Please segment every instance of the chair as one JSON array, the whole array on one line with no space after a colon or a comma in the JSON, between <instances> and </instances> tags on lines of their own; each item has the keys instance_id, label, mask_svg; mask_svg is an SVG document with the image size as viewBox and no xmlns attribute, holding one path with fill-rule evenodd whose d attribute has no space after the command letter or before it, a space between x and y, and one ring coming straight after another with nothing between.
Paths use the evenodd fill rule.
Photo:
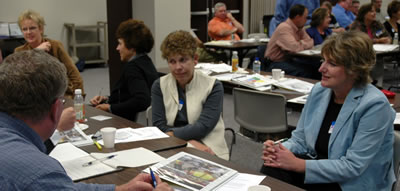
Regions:
<instances>
[{"instance_id":1,"label":"chair","mask_svg":"<svg viewBox=\"0 0 400 191\"><path fill-rule=\"evenodd\" d=\"M285 137L288 130L287 122L286 105L286 100L283 95L270 93L251 90L239 88L233 88L234 112L234 118L237 123L239 123L241 130L251 131L254 136L252 138L256 141L266 141L262 139L261 140L259 135L265 134L280 133L285 133ZM244 134L246 136L250 136L245 134Z\"/></svg>"},{"instance_id":2,"label":"chair","mask_svg":"<svg viewBox=\"0 0 400 191\"><path fill-rule=\"evenodd\" d=\"M400 158L400 131L396 131L395 129L394 134L394 138L393 153L393 157L394 171L396 178L397 181L396 182L393 186L392 191L396 190L398 183L399 174Z\"/></svg>"},{"instance_id":3,"label":"chair","mask_svg":"<svg viewBox=\"0 0 400 191\"><path fill-rule=\"evenodd\" d=\"M236 134L234 130L234 129L227 127L225 128L225 132L230 132L232 133L231 137L232 135L231 141L232 142L228 143L229 151L229 159L231 159L232 152L233 148L233 145L236 144Z\"/></svg>"},{"instance_id":4,"label":"chair","mask_svg":"<svg viewBox=\"0 0 400 191\"><path fill-rule=\"evenodd\" d=\"M146 110L146 124L147 126L151 126L152 124L152 106L149 106Z\"/></svg>"}]
</instances>

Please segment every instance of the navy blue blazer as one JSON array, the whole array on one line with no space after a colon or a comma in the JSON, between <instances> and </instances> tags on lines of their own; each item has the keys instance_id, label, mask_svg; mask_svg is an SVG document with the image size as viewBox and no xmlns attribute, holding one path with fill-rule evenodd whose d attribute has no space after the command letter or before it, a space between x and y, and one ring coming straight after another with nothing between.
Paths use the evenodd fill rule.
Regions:
<instances>
[{"instance_id":1,"label":"navy blue blazer","mask_svg":"<svg viewBox=\"0 0 400 191\"><path fill-rule=\"evenodd\" d=\"M310 37L314 40L314 46L318 45L323 43L324 40L318 31L316 27L311 27L307 29L306 30L306 31ZM332 30L328 28L324 31L327 36L327 37L332 34Z\"/></svg>"},{"instance_id":2,"label":"navy blue blazer","mask_svg":"<svg viewBox=\"0 0 400 191\"><path fill-rule=\"evenodd\" d=\"M373 86L369 84L363 87L354 87L347 96L336 121L334 128L329 140L328 151L328 159L324 160L306 160L305 183L325 183L338 182L342 190L363 190L386 191L391 190L392 185L395 181L395 177L393 167L393 147L394 135L393 122L395 118L395 112L390 105L383 93ZM292 137L286 142L282 144L295 154L316 156L315 145L323 119L332 95L332 89L322 87L318 82L314 87L307 100L296 129L292 133Z\"/></svg>"}]
</instances>

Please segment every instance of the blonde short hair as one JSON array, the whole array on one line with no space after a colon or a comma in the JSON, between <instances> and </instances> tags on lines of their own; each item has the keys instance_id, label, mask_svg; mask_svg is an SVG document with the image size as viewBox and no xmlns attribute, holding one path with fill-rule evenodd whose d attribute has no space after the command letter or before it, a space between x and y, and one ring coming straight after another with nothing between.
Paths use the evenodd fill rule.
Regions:
<instances>
[{"instance_id":1,"label":"blonde short hair","mask_svg":"<svg viewBox=\"0 0 400 191\"><path fill-rule=\"evenodd\" d=\"M44 18L37 12L29 9L21 13L19 17L18 18L18 23L20 28L22 29L22 22L27 19L29 19L33 21L37 24L40 29L43 29L45 24Z\"/></svg>"},{"instance_id":2,"label":"blonde short hair","mask_svg":"<svg viewBox=\"0 0 400 191\"><path fill-rule=\"evenodd\" d=\"M178 54L183 56L187 56L194 57L196 53L197 45L195 38L188 32L183 30L179 30L169 34L164 40L162 43L160 48L162 53L162 57L167 60L169 56L170 57Z\"/></svg>"},{"instance_id":3,"label":"blonde short hair","mask_svg":"<svg viewBox=\"0 0 400 191\"><path fill-rule=\"evenodd\" d=\"M321 54L329 59L334 61L336 64L344 66L347 74L355 74L355 86L362 86L367 84L371 82L370 72L374 66L376 61L376 56L375 52L373 48L373 43L367 34L359 31L348 31L350 32L345 32L335 35L331 35L328 39L324 41L322 49Z\"/></svg>"}]
</instances>

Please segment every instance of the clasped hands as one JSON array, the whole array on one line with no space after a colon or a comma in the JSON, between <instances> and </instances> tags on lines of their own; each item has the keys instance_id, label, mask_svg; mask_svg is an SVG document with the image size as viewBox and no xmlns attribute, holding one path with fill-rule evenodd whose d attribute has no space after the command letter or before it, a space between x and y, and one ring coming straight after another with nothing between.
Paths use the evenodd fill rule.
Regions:
<instances>
[{"instance_id":1,"label":"clasped hands","mask_svg":"<svg viewBox=\"0 0 400 191\"><path fill-rule=\"evenodd\" d=\"M270 140L268 140L264 142L264 146L262 160L264 160L264 165L270 167L278 168L290 171L294 171L299 173L303 173L305 170L305 160L298 158L289 150L280 143L274 145L274 141Z\"/></svg>"},{"instance_id":2,"label":"clasped hands","mask_svg":"<svg viewBox=\"0 0 400 191\"><path fill-rule=\"evenodd\" d=\"M105 111L110 111L110 104L104 104L103 102L107 101L108 99L107 97L103 96L97 96L93 97L90 101L90 102L94 107L95 105L95 108Z\"/></svg>"}]
</instances>

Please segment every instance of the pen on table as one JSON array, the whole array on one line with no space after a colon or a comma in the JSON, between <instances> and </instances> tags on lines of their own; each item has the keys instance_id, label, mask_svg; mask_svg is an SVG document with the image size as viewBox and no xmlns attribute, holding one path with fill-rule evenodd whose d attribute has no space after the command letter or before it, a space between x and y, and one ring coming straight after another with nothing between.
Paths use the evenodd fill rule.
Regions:
<instances>
[{"instance_id":1,"label":"pen on table","mask_svg":"<svg viewBox=\"0 0 400 191\"><path fill-rule=\"evenodd\" d=\"M282 143L288 140L288 138L285 138L281 139L277 141L274 142L274 145L276 145L280 143Z\"/></svg>"},{"instance_id":2,"label":"pen on table","mask_svg":"<svg viewBox=\"0 0 400 191\"><path fill-rule=\"evenodd\" d=\"M85 167L89 166L95 163L96 162L106 161L105 160L111 159L116 156L118 155L111 155L103 158L102 158L91 161L83 164L82 166Z\"/></svg>"},{"instance_id":3,"label":"pen on table","mask_svg":"<svg viewBox=\"0 0 400 191\"><path fill-rule=\"evenodd\" d=\"M157 185L157 184L155 176L151 168L149 168L152 181L152 184L155 189Z\"/></svg>"}]
</instances>

